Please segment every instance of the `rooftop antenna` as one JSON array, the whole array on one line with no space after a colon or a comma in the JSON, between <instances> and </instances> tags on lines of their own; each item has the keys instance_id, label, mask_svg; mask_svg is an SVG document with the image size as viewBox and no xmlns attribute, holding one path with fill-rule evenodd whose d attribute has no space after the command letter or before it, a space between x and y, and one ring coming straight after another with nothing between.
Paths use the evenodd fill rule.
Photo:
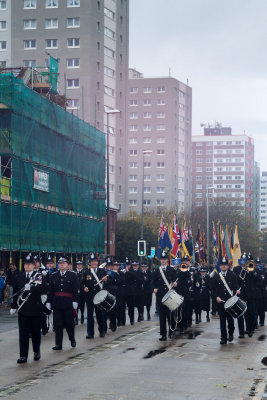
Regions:
<instances>
[{"instance_id":1,"label":"rooftop antenna","mask_svg":"<svg viewBox=\"0 0 267 400\"><path fill-rule=\"evenodd\" d=\"M189 83L189 79L187 77L187 87Z\"/></svg>"},{"instance_id":2,"label":"rooftop antenna","mask_svg":"<svg viewBox=\"0 0 267 400\"><path fill-rule=\"evenodd\" d=\"M171 77L171 68L169 66L169 77Z\"/></svg>"}]
</instances>

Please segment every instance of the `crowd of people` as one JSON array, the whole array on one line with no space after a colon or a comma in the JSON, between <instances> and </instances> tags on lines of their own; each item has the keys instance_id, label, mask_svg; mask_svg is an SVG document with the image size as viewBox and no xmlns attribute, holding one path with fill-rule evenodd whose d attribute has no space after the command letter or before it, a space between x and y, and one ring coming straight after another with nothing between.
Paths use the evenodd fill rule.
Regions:
<instances>
[{"instance_id":1,"label":"crowd of people","mask_svg":"<svg viewBox=\"0 0 267 400\"><path fill-rule=\"evenodd\" d=\"M177 334L183 334L192 324L193 318L198 325L204 319L210 323L210 314L220 316L221 345L233 341L235 326L234 319L237 319L239 338L251 337L258 325L264 326L267 303L267 267L253 261L252 256L244 254L238 267L230 268L227 260L223 259L218 271L203 265L194 264L185 256L180 262L171 266L169 256L163 251L160 257L160 265L151 267L146 263L140 264L126 259L124 263L109 259L100 261L95 254L91 254L89 267L85 267L83 261L78 259L73 267L68 258L63 256L58 259L56 268L53 256L48 255L45 261L38 256L32 257L31 253L25 259L23 272L18 271L15 266L10 267L9 280L12 290L9 295L12 300L10 314L18 313L20 356L17 361L20 365L27 362L29 350L29 341L31 337L35 362L40 359L41 331L44 336L50 330L55 332L55 343L53 350L58 351L63 349L63 332L65 328L72 347L76 347L75 332L75 325L86 323L86 339L94 339L97 330L100 337L104 338L109 329L114 333L119 326L125 326L127 313L131 324L151 319L150 311L154 292L156 300L156 311L159 317L160 327L160 341L171 339Z\"/></svg>"}]
</instances>

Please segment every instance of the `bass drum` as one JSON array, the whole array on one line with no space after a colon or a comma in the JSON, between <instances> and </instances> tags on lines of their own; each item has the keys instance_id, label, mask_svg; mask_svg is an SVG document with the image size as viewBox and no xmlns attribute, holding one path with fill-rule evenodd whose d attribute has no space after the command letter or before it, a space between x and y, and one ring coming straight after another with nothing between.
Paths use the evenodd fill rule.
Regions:
<instances>
[{"instance_id":1,"label":"bass drum","mask_svg":"<svg viewBox=\"0 0 267 400\"><path fill-rule=\"evenodd\" d=\"M169 308L170 311L174 311L175 310L182 305L183 301L184 301L184 297L180 295L173 289L170 289L161 300L162 304Z\"/></svg>"},{"instance_id":2,"label":"bass drum","mask_svg":"<svg viewBox=\"0 0 267 400\"><path fill-rule=\"evenodd\" d=\"M116 303L116 298L106 290L101 290L94 296L93 301L94 305L104 312L108 312L112 310L114 307Z\"/></svg>"},{"instance_id":3,"label":"bass drum","mask_svg":"<svg viewBox=\"0 0 267 400\"><path fill-rule=\"evenodd\" d=\"M245 302L238 297L236 296L232 296L234 297L229 298L224 305L225 310L234 318L238 318L242 316L246 311L247 310L247 306Z\"/></svg>"}]
</instances>

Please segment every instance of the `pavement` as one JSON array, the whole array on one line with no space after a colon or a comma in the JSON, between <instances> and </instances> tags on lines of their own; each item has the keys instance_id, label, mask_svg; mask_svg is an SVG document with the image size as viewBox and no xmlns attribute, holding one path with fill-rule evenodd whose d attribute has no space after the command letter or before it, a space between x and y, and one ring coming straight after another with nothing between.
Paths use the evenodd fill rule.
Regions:
<instances>
[{"instance_id":1,"label":"pavement","mask_svg":"<svg viewBox=\"0 0 267 400\"><path fill-rule=\"evenodd\" d=\"M224 346L219 344L220 333L218 317L213 317L210 323L203 322L190 328L185 335L176 334L173 339L166 342L159 342L159 324L157 314L151 320L120 327L114 333L110 332L103 338L96 337L92 340L86 340L86 325L80 325L76 327L77 348L71 348L65 333L62 351L56 352L51 349L54 344L54 333L52 332L43 337L41 347L42 359L35 363L31 350L27 364L17 365L18 351L18 333L16 316L9 316L7 310L0 310L0 360L1 364L0 375L0 398L19 400L63 398L67 400L170 400L230 400L267 399L267 333L266 327L260 327L251 338L237 339L238 334L236 329L234 341Z\"/></svg>"}]
</instances>

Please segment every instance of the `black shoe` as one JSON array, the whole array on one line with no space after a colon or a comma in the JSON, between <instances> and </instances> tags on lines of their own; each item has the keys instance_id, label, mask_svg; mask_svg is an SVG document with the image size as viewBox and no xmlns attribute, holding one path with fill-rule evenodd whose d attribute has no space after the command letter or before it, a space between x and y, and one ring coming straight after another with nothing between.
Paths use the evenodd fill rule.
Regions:
<instances>
[{"instance_id":1,"label":"black shoe","mask_svg":"<svg viewBox=\"0 0 267 400\"><path fill-rule=\"evenodd\" d=\"M199 324L199 320L200 319L196 318L196 324Z\"/></svg>"},{"instance_id":2,"label":"black shoe","mask_svg":"<svg viewBox=\"0 0 267 400\"><path fill-rule=\"evenodd\" d=\"M27 363L27 358L25 357L20 357L17 361L18 364Z\"/></svg>"},{"instance_id":3,"label":"black shoe","mask_svg":"<svg viewBox=\"0 0 267 400\"><path fill-rule=\"evenodd\" d=\"M210 322L210 318L208 317L206 318L207 322Z\"/></svg>"},{"instance_id":4,"label":"black shoe","mask_svg":"<svg viewBox=\"0 0 267 400\"><path fill-rule=\"evenodd\" d=\"M149 311L147 314L147 320L151 320L151 317Z\"/></svg>"},{"instance_id":5,"label":"black shoe","mask_svg":"<svg viewBox=\"0 0 267 400\"><path fill-rule=\"evenodd\" d=\"M113 327L111 328L112 332L115 332L117 328L115 327Z\"/></svg>"},{"instance_id":6,"label":"black shoe","mask_svg":"<svg viewBox=\"0 0 267 400\"><path fill-rule=\"evenodd\" d=\"M160 337L159 340L160 341L166 341L167 339L166 335L164 335Z\"/></svg>"},{"instance_id":7,"label":"black shoe","mask_svg":"<svg viewBox=\"0 0 267 400\"><path fill-rule=\"evenodd\" d=\"M88 335L87 334L86 339L94 339L94 335Z\"/></svg>"},{"instance_id":8,"label":"black shoe","mask_svg":"<svg viewBox=\"0 0 267 400\"><path fill-rule=\"evenodd\" d=\"M173 338L174 334L174 332L169 332L168 336L171 340Z\"/></svg>"},{"instance_id":9,"label":"black shoe","mask_svg":"<svg viewBox=\"0 0 267 400\"><path fill-rule=\"evenodd\" d=\"M248 336L251 337L253 336L253 332L248 332Z\"/></svg>"},{"instance_id":10,"label":"black shoe","mask_svg":"<svg viewBox=\"0 0 267 400\"><path fill-rule=\"evenodd\" d=\"M60 345L56 345L51 349L56 350L62 350L62 346Z\"/></svg>"},{"instance_id":11,"label":"black shoe","mask_svg":"<svg viewBox=\"0 0 267 400\"><path fill-rule=\"evenodd\" d=\"M137 322L141 322L142 319L141 318L140 313L137 320Z\"/></svg>"},{"instance_id":12,"label":"black shoe","mask_svg":"<svg viewBox=\"0 0 267 400\"><path fill-rule=\"evenodd\" d=\"M202 321L201 316L199 319L199 323L203 322Z\"/></svg>"},{"instance_id":13,"label":"black shoe","mask_svg":"<svg viewBox=\"0 0 267 400\"><path fill-rule=\"evenodd\" d=\"M100 337L103 338L105 337L105 332L100 332Z\"/></svg>"},{"instance_id":14,"label":"black shoe","mask_svg":"<svg viewBox=\"0 0 267 400\"><path fill-rule=\"evenodd\" d=\"M264 326L264 322L261 322L260 325L262 328Z\"/></svg>"},{"instance_id":15,"label":"black shoe","mask_svg":"<svg viewBox=\"0 0 267 400\"><path fill-rule=\"evenodd\" d=\"M245 337L244 334L240 334L239 337L239 339L243 339Z\"/></svg>"},{"instance_id":16,"label":"black shoe","mask_svg":"<svg viewBox=\"0 0 267 400\"><path fill-rule=\"evenodd\" d=\"M120 327L122 325L121 322L118 322L117 326Z\"/></svg>"},{"instance_id":17,"label":"black shoe","mask_svg":"<svg viewBox=\"0 0 267 400\"><path fill-rule=\"evenodd\" d=\"M212 311L211 314L211 315L216 316L216 312Z\"/></svg>"},{"instance_id":18,"label":"black shoe","mask_svg":"<svg viewBox=\"0 0 267 400\"><path fill-rule=\"evenodd\" d=\"M81 316L81 324L85 323L84 322L84 316Z\"/></svg>"},{"instance_id":19,"label":"black shoe","mask_svg":"<svg viewBox=\"0 0 267 400\"><path fill-rule=\"evenodd\" d=\"M34 360L36 361L40 360L41 357L40 352L34 352Z\"/></svg>"},{"instance_id":20,"label":"black shoe","mask_svg":"<svg viewBox=\"0 0 267 400\"><path fill-rule=\"evenodd\" d=\"M227 340L225 339L221 339L220 344L222 345L227 344Z\"/></svg>"},{"instance_id":21,"label":"black shoe","mask_svg":"<svg viewBox=\"0 0 267 400\"><path fill-rule=\"evenodd\" d=\"M180 329L180 334L184 334L185 333L184 329Z\"/></svg>"},{"instance_id":22,"label":"black shoe","mask_svg":"<svg viewBox=\"0 0 267 400\"><path fill-rule=\"evenodd\" d=\"M133 325L134 325L134 320L130 320L130 324Z\"/></svg>"},{"instance_id":23,"label":"black shoe","mask_svg":"<svg viewBox=\"0 0 267 400\"><path fill-rule=\"evenodd\" d=\"M73 340L71 342L71 347L75 348L76 346L76 342L77 341Z\"/></svg>"},{"instance_id":24,"label":"black shoe","mask_svg":"<svg viewBox=\"0 0 267 400\"><path fill-rule=\"evenodd\" d=\"M227 340L230 342L232 342L234 338L234 336L233 335L229 335Z\"/></svg>"},{"instance_id":25,"label":"black shoe","mask_svg":"<svg viewBox=\"0 0 267 400\"><path fill-rule=\"evenodd\" d=\"M42 335L44 336L48 333L48 329L42 331Z\"/></svg>"},{"instance_id":26,"label":"black shoe","mask_svg":"<svg viewBox=\"0 0 267 400\"><path fill-rule=\"evenodd\" d=\"M140 317L142 322L144 319L143 313L141 313Z\"/></svg>"}]
</instances>

